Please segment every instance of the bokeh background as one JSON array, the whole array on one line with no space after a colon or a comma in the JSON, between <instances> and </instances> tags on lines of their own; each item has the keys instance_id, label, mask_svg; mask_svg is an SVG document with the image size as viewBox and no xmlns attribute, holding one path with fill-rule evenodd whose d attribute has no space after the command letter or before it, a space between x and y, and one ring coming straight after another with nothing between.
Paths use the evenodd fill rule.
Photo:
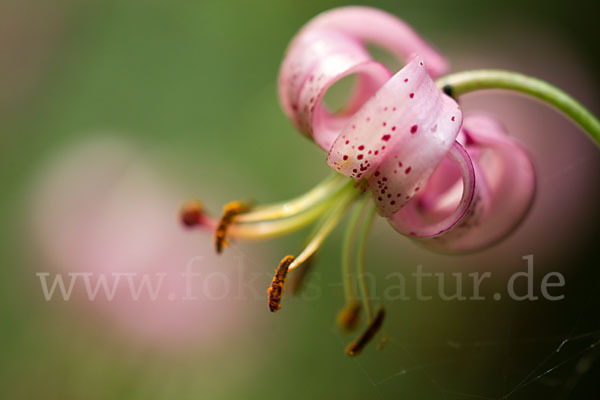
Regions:
<instances>
[{"instance_id":1,"label":"bokeh background","mask_svg":"<svg viewBox=\"0 0 600 400\"><path fill-rule=\"evenodd\" d=\"M0 255L0 397L10 399L163 399L366 398L465 399L598 398L600 377L599 337L600 277L597 246L600 163L599 151L578 129L560 115L528 99L500 93L478 94L463 99L465 113L480 109L498 116L532 153L538 168L539 194L528 220L507 240L485 252L461 257L432 254L394 233L384 221L378 221L369 244L368 265L377 280L375 301L388 309L385 329L391 340L378 352L372 344L360 358L350 359L342 351L351 338L334 330L334 317L343 303L339 272L340 231L336 231L320 253L306 291L298 298L286 297L283 310L275 315L268 313L263 294L275 265L283 255L297 250L307 232L266 243L232 245L220 259L213 255L209 236L180 229L176 211L183 200L199 197L216 213L230 199L253 198L266 202L286 199L302 193L328 174L324 154L296 132L281 112L276 97L276 77L285 47L300 26L320 11L348 3L340 1L149 1L1 0L0 5ZM449 58L453 71L479 67L508 68L541 77L567 90L598 115L600 111L600 52L592 1L395 1L370 2L405 19ZM186 302L161 297L156 301L133 302L119 296L112 302L87 300L77 287L71 300L45 300L37 273L100 272L170 273L162 293L182 293L181 281L175 278L195 256L198 274L218 274L244 292ZM392 272L413 273L419 264L428 272L464 273L493 271L493 278L481 290L487 301L391 301L383 298ZM546 272L559 271L565 276L564 301L493 301L490 295L503 289L510 274L525 269L524 255L534 255L536 286ZM211 278L209 290L223 290L224 281Z\"/></svg>"}]
</instances>

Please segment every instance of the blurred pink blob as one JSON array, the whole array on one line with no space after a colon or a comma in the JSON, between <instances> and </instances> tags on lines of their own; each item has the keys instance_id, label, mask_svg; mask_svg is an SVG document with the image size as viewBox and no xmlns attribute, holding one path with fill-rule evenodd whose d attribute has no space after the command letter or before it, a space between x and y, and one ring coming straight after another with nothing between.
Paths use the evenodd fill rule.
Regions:
<instances>
[{"instance_id":1,"label":"blurred pink blob","mask_svg":"<svg viewBox=\"0 0 600 400\"><path fill-rule=\"evenodd\" d=\"M154 172L147 162L130 143L103 138L86 142L67 150L44 170L35 189L33 211L33 226L44 260L55 268L47 279L50 287L56 273L61 273L68 288L68 273L93 273L90 280L92 290L96 287L98 274L105 274L111 290L116 274L136 274L132 279L121 275L113 300L109 301L102 287L91 301L83 279L76 281L72 301L88 303L112 322L119 332L134 340L169 347L193 343L202 347L213 347L216 342L229 340L246 330L245 326L254 319L250 310L261 310L246 299L251 293L240 291L239 273L244 259L232 253L218 257L213 252L211 238L207 235L191 235L180 226L177 214L181 194ZM154 299L145 286L137 300L132 295L129 279L137 291L143 283L144 274L157 294ZM186 270L196 275L184 277ZM59 289L53 296L61 298ZM162 274L162 285L158 286Z\"/></svg>"}]
</instances>

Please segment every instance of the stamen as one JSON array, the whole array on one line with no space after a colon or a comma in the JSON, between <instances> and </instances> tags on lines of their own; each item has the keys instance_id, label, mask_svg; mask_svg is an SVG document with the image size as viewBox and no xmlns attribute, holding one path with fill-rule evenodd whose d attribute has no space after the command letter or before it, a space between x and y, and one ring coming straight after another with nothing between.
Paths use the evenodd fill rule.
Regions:
<instances>
[{"instance_id":1,"label":"stamen","mask_svg":"<svg viewBox=\"0 0 600 400\"><path fill-rule=\"evenodd\" d=\"M357 298L356 290L353 278L351 255L355 247L353 243L361 216L365 208L369 201L369 197L364 197L353 210L347 225L342 247L342 274L344 286L344 291L346 304L349 304Z\"/></svg>"},{"instance_id":2,"label":"stamen","mask_svg":"<svg viewBox=\"0 0 600 400\"><path fill-rule=\"evenodd\" d=\"M235 216L242 213L247 212L250 208L250 204L239 201L235 201L227 204L224 207L223 213L219 222L217 228L215 232L215 244L217 253L221 253L224 247L226 247L228 244L226 237L227 235L227 230L229 226L232 222Z\"/></svg>"},{"instance_id":3,"label":"stamen","mask_svg":"<svg viewBox=\"0 0 600 400\"><path fill-rule=\"evenodd\" d=\"M284 218L272 220L259 221L250 223L241 223L240 220L253 212L236 216L227 230L227 237L260 240L283 235L290 232L296 231L313 222L336 206L341 201L349 196L355 197L360 194L353 186L353 180L345 180L342 189L329 198L313 205L294 215Z\"/></svg>"},{"instance_id":4,"label":"stamen","mask_svg":"<svg viewBox=\"0 0 600 400\"><path fill-rule=\"evenodd\" d=\"M180 214L180 219L183 224L187 227L193 227L201 224L201 221L204 210L201 201L193 200L186 203L181 207Z\"/></svg>"},{"instance_id":5,"label":"stamen","mask_svg":"<svg viewBox=\"0 0 600 400\"><path fill-rule=\"evenodd\" d=\"M377 311L376 315L374 319L360 337L356 340L348 345L346 349L346 354L353 356L358 355L373 338L378 332L382 326L385 315L385 311L381 306Z\"/></svg>"},{"instance_id":6,"label":"stamen","mask_svg":"<svg viewBox=\"0 0 600 400\"><path fill-rule=\"evenodd\" d=\"M338 313L337 318L337 323L340 328L346 332L352 332L356 327L359 321L361 307L359 301L351 301Z\"/></svg>"},{"instance_id":7,"label":"stamen","mask_svg":"<svg viewBox=\"0 0 600 400\"><path fill-rule=\"evenodd\" d=\"M373 203L369 201L369 206L365 220L359 234L357 251L356 252L358 281L364 308L369 322L373 321L373 315L370 298L366 281L365 258L365 247L369 231L371 227L376 210Z\"/></svg>"},{"instance_id":8,"label":"stamen","mask_svg":"<svg viewBox=\"0 0 600 400\"><path fill-rule=\"evenodd\" d=\"M335 172L308 192L294 199L283 202L265 206L261 206L236 218L236 222L242 223L257 222L265 221L289 217L300 213L322 201L327 199L339 192L346 185L348 178Z\"/></svg>"},{"instance_id":9,"label":"stamen","mask_svg":"<svg viewBox=\"0 0 600 400\"><path fill-rule=\"evenodd\" d=\"M268 305L271 312L277 312L281 307L281 297L283 290L283 288L288 270L290 264L294 261L294 256L289 255L284 257L277 268L270 287L267 292L268 294Z\"/></svg>"},{"instance_id":10,"label":"stamen","mask_svg":"<svg viewBox=\"0 0 600 400\"><path fill-rule=\"evenodd\" d=\"M361 194L357 191L354 189L340 199L329 214L325 216L315 235L311 239L305 248L292 263L289 268L290 271L298 267L316 252L325 239L337 224L343 216L348 207L355 198Z\"/></svg>"},{"instance_id":11,"label":"stamen","mask_svg":"<svg viewBox=\"0 0 600 400\"><path fill-rule=\"evenodd\" d=\"M297 295L301 290L304 282L313 265L316 254L315 253L304 262L304 267L294 274L291 280L288 285L293 295Z\"/></svg>"}]
</instances>

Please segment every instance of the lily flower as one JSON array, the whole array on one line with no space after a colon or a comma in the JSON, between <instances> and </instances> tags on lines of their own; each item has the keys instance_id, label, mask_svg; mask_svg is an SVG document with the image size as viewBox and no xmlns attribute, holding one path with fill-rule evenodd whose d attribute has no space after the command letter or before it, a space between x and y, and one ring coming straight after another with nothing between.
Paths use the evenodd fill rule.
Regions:
<instances>
[{"instance_id":1,"label":"lily flower","mask_svg":"<svg viewBox=\"0 0 600 400\"><path fill-rule=\"evenodd\" d=\"M228 240L268 238L293 231L319 220L305 248L296 256L287 256L281 261L268 292L270 311L280 310L285 277L308 260L352 205L356 203L344 238L341 263L345 287L346 305L337 317L342 329L350 330L356 326L361 312L366 313L367 325L362 335L347 347L348 355L358 354L383 325L384 309L373 312L365 282L364 249L371 223L376 214L387 219L400 234L437 251L452 253L477 251L496 243L514 230L525 217L533 202L535 191L535 170L528 152L492 117L476 114L465 118L456 99L461 95L475 90L495 88L513 90L536 97L558 108L580 125L598 142L600 138L600 122L566 93L542 81L512 72L491 70L469 71L434 80L446 72L447 64L444 58L403 21L385 12L367 7L344 7L322 13L307 23L293 39L286 53L279 73L279 98L284 112L299 131L327 152L327 164L336 172L306 194L282 203L254 207L244 202L234 202L225 206L219 221L194 208L197 223L189 224L190 207L183 208L182 217L187 225L201 226L213 230L217 252L221 252ZM356 76L354 88L340 112L332 113L323 102L324 95L333 84L350 75ZM377 44L406 64L395 73L369 55L367 44Z\"/></svg>"}]
</instances>

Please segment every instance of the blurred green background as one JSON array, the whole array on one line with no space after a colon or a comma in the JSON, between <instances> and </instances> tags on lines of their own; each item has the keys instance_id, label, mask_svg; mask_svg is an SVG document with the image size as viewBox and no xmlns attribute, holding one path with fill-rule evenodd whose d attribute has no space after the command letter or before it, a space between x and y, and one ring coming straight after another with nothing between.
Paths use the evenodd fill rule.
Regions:
<instances>
[{"instance_id":1,"label":"blurred green background","mask_svg":"<svg viewBox=\"0 0 600 400\"><path fill-rule=\"evenodd\" d=\"M597 350L588 347L598 340L599 283L597 237L600 159L594 146L569 122L526 100L501 95L464 103L514 115L507 123L519 138L519 121L528 114L531 136L522 137L538 162L540 176L553 178L541 191L531 217L509 241L480 254L458 257L431 254L407 242L380 220L371 241L368 262L383 292L388 272L401 270L409 274L419 264L432 271L513 271L525 268L522 256L533 253L543 271L560 271L566 276L565 300L558 302L453 302L383 301L388 310L387 331L392 339L381 352L372 346L358 359L349 359L342 350L350 339L332 329L335 316L342 303L342 288L327 283L339 282L340 231L327 242L315 267L322 294L313 299L291 299L279 314L262 316L258 323L236 326L237 334L214 345L203 340L186 342L185 351L135 344L104 326L84 304L44 300L35 272L52 270L38 253L30 208L36 180L58 153L74 144L99 135L122 139L161 160L154 165L162 173L188 183L180 201L201 196L213 212L230 199L252 197L267 202L289 198L304 192L328 173L323 153L296 132L280 110L276 93L277 74L284 50L300 26L320 11L349 3L338 1L206 1L186 2L146 1L3 0L0 6L0 178L2 183L0 245L0 394L1 398L126 399L402 398L421 399L499 398L523 383L509 398L598 398L600 371ZM400 16L450 58L453 68L510 67L550 80L578 97L598 116L600 52L592 2L454 1L373 1L368 3ZM260 256L247 256L251 269L270 272L281 256L298 248L303 234L257 246ZM252 299L244 307L268 313L263 300ZM566 175L554 179L552 164L566 162ZM568 152L550 146L555 139L575 143ZM560 353L554 351L564 339L570 339ZM547 125L535 130L535 121L543 119ZM502 274L494 283L498 288L506 282Z\"/></svg>"}]
</instances>

